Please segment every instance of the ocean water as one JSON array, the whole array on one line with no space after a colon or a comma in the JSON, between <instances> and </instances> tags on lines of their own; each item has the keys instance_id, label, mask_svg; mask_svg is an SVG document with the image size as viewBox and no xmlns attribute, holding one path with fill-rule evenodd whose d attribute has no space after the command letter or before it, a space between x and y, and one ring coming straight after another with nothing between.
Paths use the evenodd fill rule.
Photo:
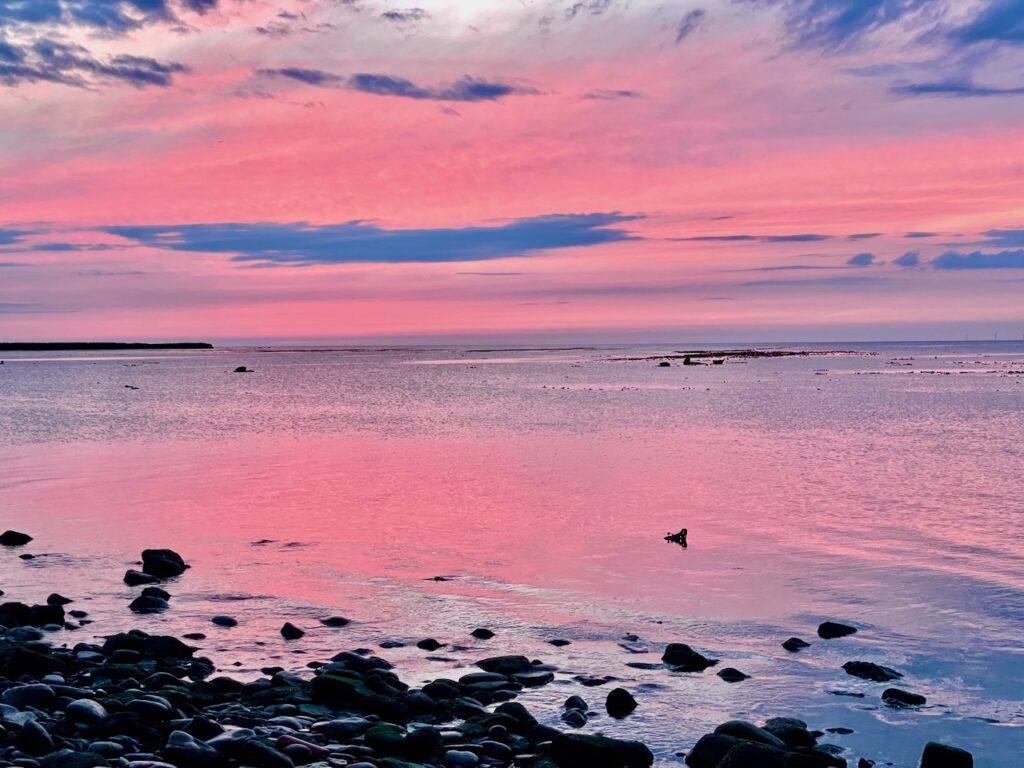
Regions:
<instances>
[{"instance_id":1,"label":"ocean water","mask_svg":"<svg viewBox=\"0 0 1024 768\"><path fill-rule=\"evenodd\" d=\"M82 354L7 353L0 371L0 526L32 533L31 561L0 551L0 587L8 599L39 602L54 590L73 598L96 622L52 641L70 644L133 626L156 632L206 632L201 648L227 674L248 678L270 663L297 670L346 648L377 648L409 682L462 674L483 656L516 651L560 666L557 682L520 698L538 716L556 725L562 700L578 692L599 712L612 684L633 690L641 706L626 721L595 717L586 730L647 741L663 766L682 764L676 754L727 717L801 716L813 728L851 727L855 733L824 738L846 754L915 767L925 741L938 739L973 751L981 768L1020 764L1024 741L1024 343L835 345L854 354L738 360L720 366L662 367L645 358L686 348L669 346L529 350L450 348L368 349L233 349L193 352ZM172 610L158 616L133 616L126 606L136 593L120 580L145 547L174 547L194 566L169 586ZM667 642L684 642L752 676L742 683L626 665L657 662ZM876 661L906 674L899 686L928 696L925 708L899 711L880 702L883 686L849 677L840 667L847 660ZM825 619L851 622L860 632L842 640L819 641L814 630ZM286 619L308 630L301 642L285 643L277 632ZM583 688L576 675L610 675L618 680L604 687ZM353 620L343 629L321 627L317 619L337 613ZM665 532L689 528L688 549L666 543ZM797 655L779 647L792 634L813 644ZM216 613L236 616L240 626L223 630L208 621ZM427 636L447 645L431 654L411 644ZM480 625L498 633L486 643L469 636ZM377 644L395 638L411 645L382 652ZM547 644L552 637L572 640L564 649Z\"/></svg>"}]
</instances>

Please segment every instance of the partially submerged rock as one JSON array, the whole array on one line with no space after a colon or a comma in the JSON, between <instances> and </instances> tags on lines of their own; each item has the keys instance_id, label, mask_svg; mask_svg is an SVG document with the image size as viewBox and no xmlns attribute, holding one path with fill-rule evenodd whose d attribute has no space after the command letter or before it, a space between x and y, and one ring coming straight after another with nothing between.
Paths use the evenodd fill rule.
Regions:
<instances>
[{"instance_id":1,"label":"partially submerged rock","mask_svg":"<svg viewBox=\"0 0 1024 768\"><path fill-rule=\"evenodd\" d=\"M876 682L887 682L901 678L902 674L888 667L865 661L851 661L844 664L843 668L849 675Z\"/></svg>"},{"instance_id":2,"label":"partially submerged rock","mask_svg":"<svg viewBox=\"0 0 1024 768\"><path fill-rule=\"evenodd\" d=\"M33 537L24 533L12 530L8 530L0 535L0 545L10 547L17 547L26 545L32 541Z\"/></svg>"},{"instance_id":3,"label":"partially submerged rock","mask_svg":"<svg viewBox=\"0 0 1024 768\"><path fill-rule=\"evenodd\" d=\"M700 672L718 663L718 661L704 656L686 644L680 643L671 643L666 648L662 657L662 661L677 671L692 672Z\"/></svg>"},{"instance_id":4,"label":"partially submerged rock","mask_svg":"<svg viewBox=\"0 0 1024 768\"><path fill-rule=\"evenodd\" d=\"M161 579L172 578L181 575L189 567L178 553L169 549L147 549L142 552L143 567L142 572Z\"/></svg>"},{"instance_id":5,"label":"partially submerged rock","mask_svg":"<svg viewBox=\"0 0 1024 768\"><path fill-rule=\"evenodd\" d=\"M856 633L857 629L853 626L831 621L826 621L819 625L817 632L818 636L823 639L835 639L847 636Z\"/></svg>"},{"instance_id":6,"label":"partially submerged rock","mask_svg":"<svg viewBox=\"0 0 1024 768\"><path fill-rule=\"evenodd\" d=\"M974 763L972 753L962 749L934 742L928 742L924 748L919 768L973 768Z\"/></svg>"}]
</instances>

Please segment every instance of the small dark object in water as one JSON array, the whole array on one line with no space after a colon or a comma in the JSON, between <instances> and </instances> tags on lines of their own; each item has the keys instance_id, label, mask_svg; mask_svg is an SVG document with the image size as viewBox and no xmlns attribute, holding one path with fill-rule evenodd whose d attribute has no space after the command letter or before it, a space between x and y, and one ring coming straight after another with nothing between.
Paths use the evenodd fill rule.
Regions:
<instances>
[{"instance_id":1,"label":"small dark object in water","mask_svg":"<svg viewBox=\"0 0 1024 768\"><path fill-rule=\"evenodd\" d=\"M800 638L792 637L782 643L782 647L786 650L792 652L797 652L804 648L810 647L810 644Z\"/></svg>"},{"instance_id":2,"label":"small dark object in water","mask_svg":"<svg viewBox=\"0 0 1024 768\"><path fill-rule=\"evenodd\" d=\"M694 363L690 356L685 356L683 360L683 365L699 365L699 363Z\"/></svg>"},{"instance_id":3,"label":"small dark object in water","mask_svg":"<svg viewBox=\"0 0 1024 768\"><path fill-rule=\"evenodd\" d=\"M253 371L245 366L239 366L234 369L233 373L248 373Z\"/></svg>"},{"instance_id":4,"label":"small dark object in water","mask_svg":"<svg viewBox=\"0 0 1024 768\"><path fill-rule=\"evenodd\" d=\"M925 746L920 762L920 768L973 768L973 757L971 753L963 749L934 742L928 742Z\"/></svg>"},{"instance_id":5,"label":"small dark object in water","mask_svg":"<svg viewBox=\"0 0 1024 768\"><path fill-rule=\"evenodd\" d=\"M281 635L287 640L295 640L299 639L305 635L305 632L289 622L286 622L282 627L280 631Z\"/></svg>"},{"instance_id":6,"label":"small dark object in water","mask_svg":"<svg viewBox=\"0 0 1024 768\"><path fill-rule=\"evenodd\" d=\"M926 704L926 697L922 695L906 691L896 688L888 688L882 694L882 698L886 703L896 706L921 706Z\"/></svg>"},{"instance_id":7,"label":"small dark object in water","mask_svg":"<svg viewBox=\"0 0 1024 768\"><path fill-rule=\"evenodd\" d=\"M725 361L724 357L719 359L713 359L712 362L713 365L723 365Z\"/></svg>"},{"instance_id":8,"label":"small dark object in water","mask_svg":"<svg viewBox=\"0 0 1024 768\"><path fill-rule=\"evenodd\" d=\"M659 367L670 367L671 363L667 361L663 361L659 363Z\"/></svg>"},{"instance_id":9,"label":"small dark object in water","mask_svg":"<svg viewBox=\"0 0 1024 768\"><path fill-rule=\"evenodd\" d=\"M33 540L31 536L23 533L11 530L7 530L2 534L0 534L0 545L12 547L15 546L22 546L29 543Z\"/></svg>"},{"instance_id":10,"label":"small dark object in water","mask_svg":"<svg viewBox=\"0 0 1024 768\"><path fill-rule=\"evenodd\" d=\"M847 625L830 621L826 621L819 625L818 632L818 636L823 639L834 639L843 637L857 632L857 628Z\"/></svg>"},{"instance_id":11,"label":"small dark object in water","mask_svg":"<svg viewBox=\"0 0 1024 768\"><path fill-rule=\"evenodd\" d=\"M678 544L683 547L687 547L687 529L683 528L678 532L674 534L670 532L663 538L667 541Z\"/></svg>"}]
</instances>

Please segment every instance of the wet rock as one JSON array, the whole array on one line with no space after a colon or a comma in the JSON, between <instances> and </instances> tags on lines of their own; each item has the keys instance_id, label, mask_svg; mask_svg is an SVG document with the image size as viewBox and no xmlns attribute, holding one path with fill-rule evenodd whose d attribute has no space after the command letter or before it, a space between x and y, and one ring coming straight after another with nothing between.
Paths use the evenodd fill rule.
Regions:
<instances>
[{"instance_id":1,"label":"wet rock","mask_svg":"<svg viewBox=\"0 0 1024 768\"><path fill-rule=\"evenodd\" d=\"M571 728L581 728L587 724L588 719L584 711L577 709L569 709L561 714L561 721Z\"/></svg>"},{"instance_id":2,"label":"wet rock","mask_svg":"<svg viewBox=\"0 0 1024 768\"><path fill-rule=\"evenodd\" d=\"M444 763L447 768L475 768L479 762L479 757L473 752L462 750L447 750L443 756Z\"/></svg>"},{"instance_id":3,"label":"wet rock","mask_svg":"<svg viewBox=\"0 0 1024 768\"><path fill-rule=\"evenodd\" d=\"M4 691L0 698L0 703L15 707L20 710L31 708L41 710L50 710L56 705L56 695L53 689L47 684L35 683L9 688Z\"/></svg>"},{"instance_id":4,"label":"wet rock","mask_svg":"<svg viewBox=\"0 0 1024 768\"><path fill-rule=\"evenodd\" d=\"M15 744L18 749L32 756L41 756L53 752L55 748L53 739L45 727L36 721L28 721L22 727L15 740Z\"/></svg>"},{"instance_id":5,"label":"wet rock","mask_svg":"<svg viewBox=\"0 0 1024 768\"><path fill-rule=\"evenodd\" d=\"M140 594L144 596L156 597L166 601L170 601L171 596L168 592L161 588L156 586L148 586L142 590Z\"/></svg>"},{"instance_id":6,"label":"wet rock","mask_svg":"<svg viewBox=\"0 0 1024 768\"><path fill-rule=\"evenodd\" d=\"M763 744L750 742L742 742L732 747L719 764L717 768L791 768L792 764L788 753L784 750Z\"/></svg>"},{"instance_id":7,"label":"wet rock","mask_svg":"<svg viewBox=\"0 0 1024 768\"><path fill-rule=\"evenodd\" d=\"M281 628L280 633L286 640L296 640L302 638L305 634L305 632L290 622L286 622Z\"/></svg>"},{"instance_id":8,"label":"wet rock","mask_svg":"<svg viewBox=\"0 0 1024 768\"><path fill-rule=\"evenodd\" d=\"M765 723L764 729L781 740L791 749L808 748L815 746L816 742L815 736L809 732L805 722L795 718L781 717L768 719Z\"/></svg>"},{"instance_id":9,"label":"wet rock","mask_svg":"<svg viewBox=\"0 0 1024 768\"><path fill-rule=\"evenodd\" d=\"M902 706L921 706L926 704L926 697L922 695L906 691L896 688L889 688L882 692L882 700L891 705Z\"/></svg>"},{"instance_id":10,"label":"wet rock","mask_svg":"<svg viewBox=\"0 0 1024 768\"><path fill-rule=\"evenodd\" d=\"M228 628L237 626L238 622L235 618L224 615L218 615L211 618L212 623L218 626Z\"/></svg>"},{"instance_id":11,"label":"wet rock","mask_svg":"<svg viewBox=\"0 0 1024 768\"><path fill-rule=\"evenodd\" d=\"M163 612L170 607L168 602L161 598L153 596L141 595L132 601L129 605L131 611L138 614L151 614Z\"/></svg>"},{"instance_id":12,"label":"wet rock","mask_svg":"<svg viewBox=\"0 0 1024 768\"><path fill-rule=\"evenodd\" d=\"M559 768L648 768L653 765L654 757L650 750L641 742L614 739L596 735L574 734L560 734L552 740L549 755Z\"/></svg>"},{"instance_id":13,"label":"wet rock","mask_svg":"<svg viewBox=\"0 0 1024 768\"><path fill-rule=\"evenodd\" d=\"M524 687L539 687L553 682L554 678L554 672L545 670L537 670L523 673L516 673L511 676L513 680Z\"/></svg>"},{"instance_id":14,"label":"wet rock","mask_svg":"<svg viewBox=\"0 0 1024 768\"><path fill-rule=\"evenodd\" d=\"M749 679L750 676L732 667L727 667L717 672L717 676L727 682L734 683Z\"/></svg>"},{"instance_id":15,"label":"wet rock","mask_svg":"<svg viewBox=\"0 0 1024 768\"><path fill-rule=\"evenodd\" d=\"M740 744L742 740L723 734L714 733L703 735L687 754L685 760L686 764L692 768L716 768L734 746Z\"/></svg>"},{"instance_id":16,"label":"wet rock","mask_svg":"<svg viewBox=\"0 0 1024 768\"><path fill-rule=\"evenodd\" d=\"M688 645L681 643L672 643L667 646L663 654L662 661L672 667L677 671L694 672L700 672L718 663L718 661L704 656L693 649Z\"/></svg>"},{"instance_id":17,"label":"wet rock","mask_svg":"<svg viewBox=\"0 0 1024 768\"><path fill-rule=\"evenodd\" d=\"M487 640L491 639L495 636L494 632L488 629L484 628L477 628L472 631L471 634L474 638L482 640Z\"/></svg>"},{"instance_id":18,"label":"wet rock","mask_svg":"<svg viewBox=\"0 0 1024 768\"><path fill-rule=\"evenodd\" d=\"M434 638L427 638L417 642L416 647L430 652L435 651L445 646Z\"/></svg>"},{"instance_id":19,"label":"wet rock","mask_svg":"<svg viewBox=\"0 0 1024 768\"><path fill-rule=\"evenodd\" d=\"M322 619L321 620L321 624L328 627L337 628L345 627L352 622L348 619L341 616L332 616Z\"/></svg>"},{"instance_id":20,"label":"wet rock","mask_svg":"<svg viewBox=\"0 0 1024 768\"><path fill-rule=\"evenodd\" d=\"M851 661L844 664L843 668L849 675L876 682L887 682L902 678L902 674L890 668L876 664L872 662L858 661Z\"/></svg>"},{"instance_id":21,"label":"wet rock","mask_svg":"<svg viewBox=\"0 0 1024 768\"><path fill-rule=\"evenodd\" d=\"M163 579L171 578L181 575L189 567L178 553L170 549L147 549L142 552L143 567L142 572Z\"/></svg>"},{"instance_id":22,"label":"wet rock","mask_svg":"<svg viewBox=\"0 0 1024 768\"><path fill-rule=\"evenodd\" d=\"M71 599L63 596L57 593L53 593L48 596L46 601L48 605L62 606L75 602Z\"/></svg>"},{"instance_id":23,"label":"wet rock","mask_svg":"<svg viewBox=\"0 0 1024 768\"><path fill-rule=\"evenodd\" d=\"M68 749L63 749L45 756L39 763L42 768L104 768L111 765L104 757L91 751L79 752L74 752Z\"/></svg>"},{"instance_id":24,"label":"wet rock","mask_svg":"<svg viewBox=\"0 0 1024 768\"><path fill-rule=\"evenodd\" d=\"M23 546L31 542L34 538L29 535L21 532L8 530L0 535L0 545L10 547L14 547Z\"/></svg>"},{"instance_id":25,"label":"wet rock","mask_svg":"<svg viewBox=\"0 0 1024 768\"><path fill-rule=\"evenodd\" d=\"M587 702L581 697L577 695L574 695L567 698L563 705L563 709L577 709L586 712L589 708Z\"/></svg>"},{"instance_id":26,"label":"wet rock","mask_svg":"<svg viewBox=\"0 0 1024 768\"><path fill-rule=\"evenodd\" d=\"M623 688L616 688L608 693L605 704L606 710L611 717L616 718L624 718L633 712L637 707L637 702L630 692Z\"/></svg>"},{"instance_id":27,"label":"wet rock","mask_svg":"<svg viewBox=\"0 0 1024 768\"><path fill-rule=\"evenodd\" d=\"M564 647L570 645L571 641L564 639L557 638L546 641L551 645L558 647Z\"/></svg>"},{"instance_id":28,"label":"wet rock","mask_svg":"<svg viewBox=\"0 0 1024 768\"><path fill-rule=\"evenodd\" d=\"M164 753L166 757L176 765L200 768L218 765L223 761L218 751L187 732L181 731L172 731L168 737Z\"/></svg>"},{"instance_id":29,"label":"wet rock","mask_svg":"<svg viewBox=\"0 0 1024 768\"><path fill-rule=\"evenodd\" d=\"M782 643L782 647L786 650L792 652L797 652L805 648L810 647L811 644L797 637L791 637Z\"/></svg>"},{"instance_id":30,"label":"wet rock","mask_svg":"<svg viewBox=\"0 0 1024 768\"><path fill-rule=\"evenodd\" d=\"M830 621L827 621L819 625L817 632L819 637L823 639L834 639L839 638L853 634L857 632L856 628L848 625Z\"/></svg>"},{"instance_id":31,"label":"wet rock","mask_svg":"<svg viewBox=\"0 0 1024 768\"><path fill-rule=\"evenodd\" d=\"M738 720L732 720L724 723L715 728L714 734L730 736L739 740L754 742L766 745L782 750L786 750L786 744L778 737L766 730L746 721Z\"/></svg>"},{"instance_id":32,"label":"wet rock","mask_svg":"<svg viewBox=\"0 0 1024 768\"><path fill-rule=\"evenodd\" d=\"M486 658L479 661L475 665L489 672L495 672L507 675L529 672L533 669L533 665L527 657L519 655L508 655Z\"/></svg>"},{"instance_id":33,"label":"wet rock","mask_svg":"<svg viewBox=\"0 0 1024 768\"><path fill-rule=\"evenodd\" d=\"M92 725L107 717L108 712L101 704L94 700L90 699L80 699L72 701L66 708L65 711L66 716L74 722L88 725Z\"/></svg>"},{"instance_id":34,"label":"wet rock","mask_svg":"<svg viewBox=\"0 0 1024 768\"><path fill-rule=\"evenodd\" d=\"M934 742L928 742L925 746L920 763L920 768L973 768L973 757L971 753L962 749Z\"/></svg>"},{"instance_id":35,"label":"wet rock","mask_svg":"<svg viewBox=\"0 0 1024 768\"><path fill-rule=\"evenodd\" d=\"M145 584L155 584L162 580L154 575L144 573L134 569L129 569L125 574L123 579L125 583L130 586L137 586Z\"/></svg>"},{"instance_id":36,"label":"wet rock","mask_svg":"<svg viewBox=\"0 0 1024 768\"><path fill-rule=\"evenodd\" d=\"M252 370L245 366L238 366L232 371L235 373L244 373L255 372Z\"/></svg>"}]
</instances>

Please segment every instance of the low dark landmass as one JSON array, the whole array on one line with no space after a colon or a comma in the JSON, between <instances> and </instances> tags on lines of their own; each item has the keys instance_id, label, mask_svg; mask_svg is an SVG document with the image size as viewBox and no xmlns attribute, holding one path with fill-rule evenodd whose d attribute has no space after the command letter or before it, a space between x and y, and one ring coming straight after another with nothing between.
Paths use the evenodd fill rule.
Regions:
<instances>
[{"instance_id":1,"label":"low dark landmass","mask_svg":"<svg viewBox=\"0 0 1024 768\"><path fill-rule=\"evenodd\" d=\"M128 342L0 342L0 351L101 351L124 350L172 350L213 349L213 344L202 342L144 343Z\"/></svg>"},{"instance_id":2,"label":"low dark landmass","mask_svg":"<svg viewBox=\"0 0 1024 768\"><path fill-rule=\"evenodd\" d=\"M728 358L742 359L823 356L856 355L874 355L878 353L848 350L792 350L770 349L731 349L729 350L702 350L682 351L678 350L672 353L634 357L626 357L610 358L611 361L646 361L684 359L724 359Z\"/></svg>"},{"instance_id":3,"label":"low dark landmass","mask_svg":"<svg viewBox=\"0 0 1024 768\"><path fill-rule=\"evenodd\" d=\"M644 743L577 732L603 709L612 719L628 718L645 704L624 688L615 688L592 705L577 693L563 703L560 728L540 723L516 698L523 689L544 687L555 681L556 666L520 655L493 656L476 661L477 671L411 688L392 671L393 665L369 649L342 651L326 662L310 661L302 675L272 665L262 669L263 677L248 683L218 674L214 662L178 638L135 630L109 635L101 641L58 646L52 639L90 624L87 612L74 609L74 599L55 593L36 606L11 601L0 605L0 766L44 768L296 768L651 768L656 758ZM722 724L677 754L692 768L870 768L875 762L862 758L851 764L838 746L818 742L827 735L797 718L770 718L761 726L734 719ZM171 609L172 595L154 584L185 576L189 565L173 550L145 550L140 571L128 571L124 581L145 586L136 602L150 600L156 612ZM685 644L669 643L657 668L700 675L718 663ZM923 746L920 768L972 768L973 759L967 751L931 742ZM915 707L926 703L921 695L889 687L881 697L888 706ZM279 642L300 646L305 631L285 621ZM717 673L726 682L750 685L748 675L728 667ZM577 678L582 693L616 678ZM11 530L4 535L9 546L22 547L30 537ZM211 623L221 627L237 624L230 616L212 616ZM334 616L321 621L324 626L344 627L349 620ZM466 632L484 642L495 635L488 629ZM854 628L829 622L818 629L823 638L835 627ZM434 650L444 645L428 638L416 645ZM207 636L195 632L184 638L201 643ZM382 641L380 648L400 647L401 641Z\"/></svg>"}]
</instances>

